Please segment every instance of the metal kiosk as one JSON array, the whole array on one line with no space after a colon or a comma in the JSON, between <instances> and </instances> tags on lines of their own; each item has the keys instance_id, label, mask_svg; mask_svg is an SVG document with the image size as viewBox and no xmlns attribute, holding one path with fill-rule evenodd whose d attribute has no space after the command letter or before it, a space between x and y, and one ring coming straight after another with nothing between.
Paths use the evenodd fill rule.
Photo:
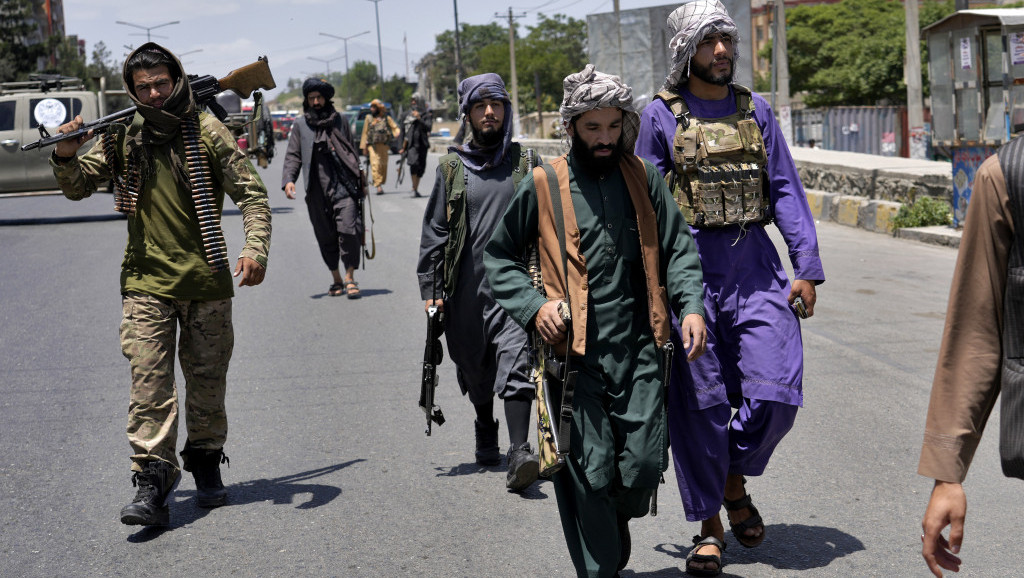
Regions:
<instances>
[{"instance_id":1,"label":"metal kiosk","mask_svg":"<svg viewBox=\"0 0 1024 578\"><path fill-rule=\"evenodd\" d=\"M984 160L1024 128L1024 9L980 9L959 11L923 29L928 48L932 122L932 143L936 152L952 158L953 182L953 226L961 226L969 203L975 172Z\"/></svg>"}]
</instances>

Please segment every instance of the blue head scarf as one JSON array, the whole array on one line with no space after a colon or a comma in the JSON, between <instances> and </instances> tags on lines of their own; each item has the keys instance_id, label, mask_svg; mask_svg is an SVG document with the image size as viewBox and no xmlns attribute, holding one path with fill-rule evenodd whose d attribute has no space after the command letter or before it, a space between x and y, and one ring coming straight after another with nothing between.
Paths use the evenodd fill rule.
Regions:
<instances>
[{"instance_id":1,"label":"blue head scarf","mask_svg":"<svg viewBox=\"0 0 1024 578\"><path fill-rule=\"evenodd\" d=\"M463 122L455 138L456 144L449 147L449 152L457 153L467 168L477 171L489 169L502 163L510 147L512 138L512 113L510 99L504 83L499 75L492 73L487 73L463 79L458 88L459 108ZM470 122L469 111L473 104L485 98L504 101L504 115L502 128L503 138L498 144L484 147L472 142L462 143Z\"/></svg>"}]
</instances>

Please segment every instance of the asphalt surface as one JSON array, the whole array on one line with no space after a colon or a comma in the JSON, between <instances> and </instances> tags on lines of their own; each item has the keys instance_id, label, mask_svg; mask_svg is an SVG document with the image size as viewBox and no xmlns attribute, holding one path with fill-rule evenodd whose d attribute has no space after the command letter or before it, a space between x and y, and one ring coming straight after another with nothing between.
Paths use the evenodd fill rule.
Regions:
<instances>
[{"instance_id":1,"label":"asphalt surface","mask_svg":"<svg viewBox=\"0 0 1024 578\"><path fill-rule=\"evenodd\" d=\"M0 576L573 576L550 483L536 483L522 497L504 490L504 469L473 464L472 408L459 393L450 360L442 363L437 401L449 421L427 437L417 403L425 319L414 276L424 199L408 199L409 182L395 186L394 164L385 196L371 196L377 257L356 274L364 298L327 297L330 278L319 256L302 200L288 201L280 190L281 158L261 172L271 191L274 229L268 274L263 286L237 289L234 309L236 344L229 375L230 467L223 470L231 504L211 511L196 508L194 484L187 473L171 500L171 527L147 530L119 524L118 512L132 497L125 427L129 374L116 337L121 312L117 281L125 239L125 222L112 214L112 199L104 193L75 204L60 197L0 198ZM915 474L925 415L956 251L822 222L818 229L827 282L819 287L816 315L802 324L806 355L805 406L764 475L747 485L767 524L767 539L758 549L744 549L727 534L724 576L927 576L919 551L920 523L932 482ZM969 509L961 576L1018 576L1016 533L1021 485L1000 476L997 452L998 415L993 415L967 482ZM622 576L677 576L698 524L685 521L672 475L660 492L659 515L632 522L633 556ZM241 216L231 207L223 222L232 254L242 246ZM420 189L429 192L437 156Z\"/></svg>"}]
</instances>

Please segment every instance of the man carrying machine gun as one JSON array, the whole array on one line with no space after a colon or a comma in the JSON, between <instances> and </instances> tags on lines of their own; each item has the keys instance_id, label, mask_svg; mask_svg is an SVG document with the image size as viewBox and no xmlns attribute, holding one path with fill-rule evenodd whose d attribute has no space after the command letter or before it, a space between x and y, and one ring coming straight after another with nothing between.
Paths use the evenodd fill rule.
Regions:
<instances>
[{"instance_id":1,"label":"man carrying machine gun","mask_svg":"<svg viewBox=\"0 0 1024 578\"><path fill-rule=\"evenodd\" d=\"M60 188L69 199L79 200L92 194L100 182L114 181L116 210L128 214L128 242L122 264L121 283L123 318L120 327L121 348L131 367L132 380L127 431L132 451L133 484L139 488L133 501L121 510L121 522L130 525L165 525L170 521L166 500L180 478L176 449L178 404L174 375L175 342L185 378L187 439L182 454L182 468L192 472L197 486L197 506L211 508L226 504L227 496L218 465L228 461L222 450L228 430L225 408L226 374L234 340L231 316L233 280L220 221L225 193L242 211L246 240L233 272L240 286L260 284L265 277L272 220L265 186L224 125L211 115L200 111L180 61L170 52L157 44L147 42L128 57L123 68L124 85L138 109L130 125L113 124L89 153L75 157L80 144L93 136L93 131L57 143L50 160ZM65 134L83 127L81 116L57 129Z\"/></svg>"}]
</instances>

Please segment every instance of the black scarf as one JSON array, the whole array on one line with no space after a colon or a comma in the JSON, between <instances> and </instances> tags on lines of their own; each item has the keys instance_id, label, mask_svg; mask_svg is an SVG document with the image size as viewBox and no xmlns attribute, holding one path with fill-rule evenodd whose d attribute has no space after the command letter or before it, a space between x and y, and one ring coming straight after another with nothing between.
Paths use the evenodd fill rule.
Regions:
<instances>
[{"instance_id":1,"label":"black scarf","mask_svg":"<svg viewBox=\"0 0 1024 578\"><path fill-rule=\"evenodd\" d=\"M324 143L324 148L331 154L317 160L322 166L334 167L339 174L337 176L350 195L358 196L359 156L348 135L344 135L338 127L338 112L328 103L320 111L310 107L304 114L307 124L316 131L313 142L315 151L319 143ZM321 188L326 194L330 194L335 187L332 171L320 171L318 176Z\"/></svg>"}]
</instances>

